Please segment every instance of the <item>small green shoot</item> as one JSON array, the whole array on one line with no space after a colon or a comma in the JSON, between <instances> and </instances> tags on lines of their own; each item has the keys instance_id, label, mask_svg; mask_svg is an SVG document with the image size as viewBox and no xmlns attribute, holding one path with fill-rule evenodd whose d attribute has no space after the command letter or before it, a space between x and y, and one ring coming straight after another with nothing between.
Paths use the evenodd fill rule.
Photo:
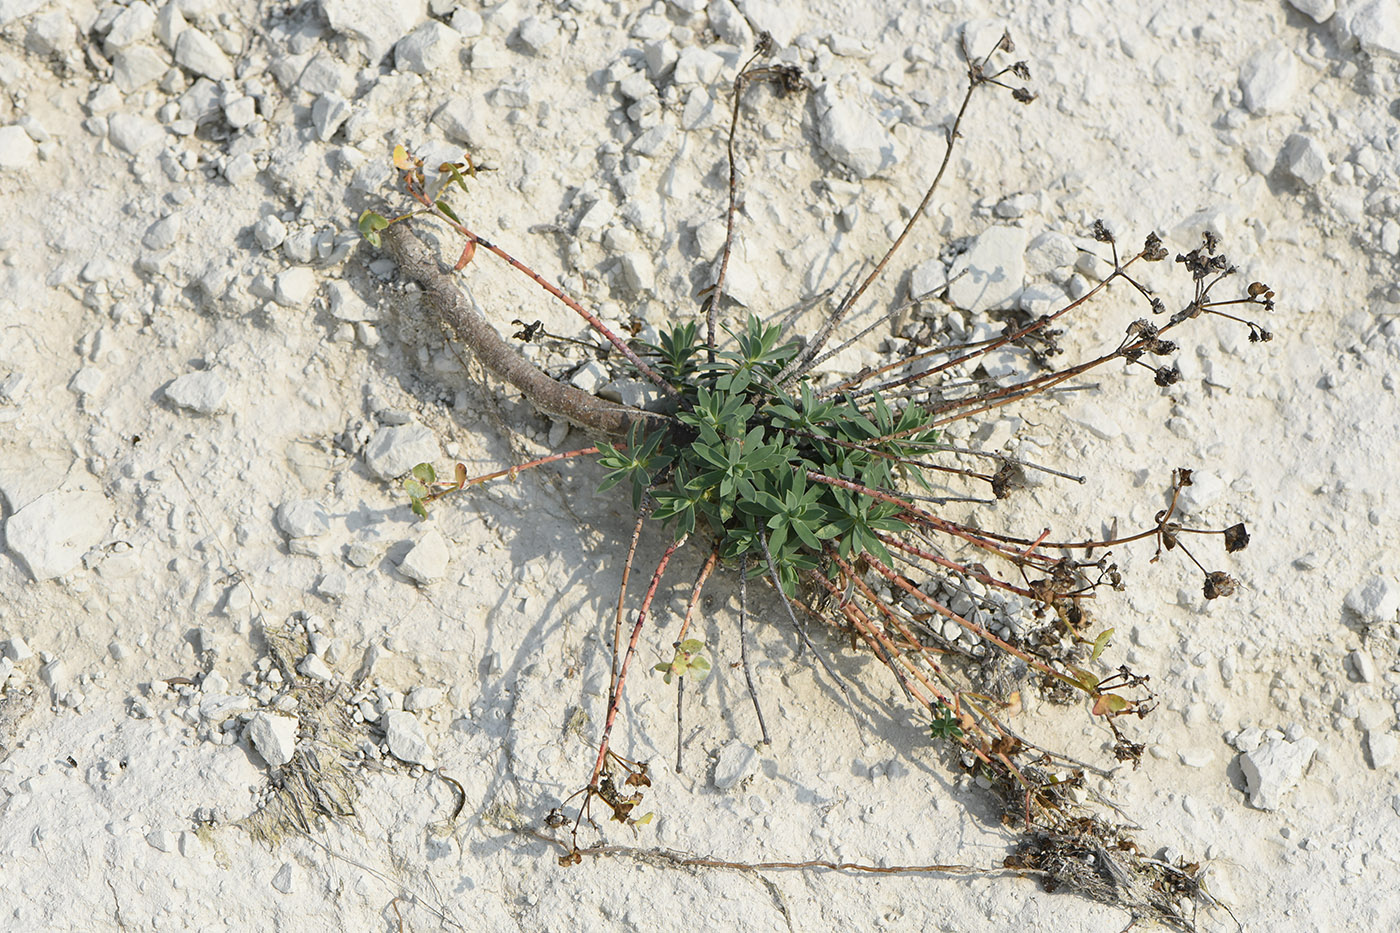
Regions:
<instances>
[{"instance_id":1,"label":"small green shoot","mask_svg":"<svg viewBox=\"0 0 1400 933\"><path fill-rule=\"evenodd\" d=\"M654 670L664 674L664 682L669 685L674 677L690 676L697 680L704 680L711 668L710 662L698 653L705 647L703 641L696 639L688 639L677 644L673 661L656 664Z\"/></svg>"}]
</instances>

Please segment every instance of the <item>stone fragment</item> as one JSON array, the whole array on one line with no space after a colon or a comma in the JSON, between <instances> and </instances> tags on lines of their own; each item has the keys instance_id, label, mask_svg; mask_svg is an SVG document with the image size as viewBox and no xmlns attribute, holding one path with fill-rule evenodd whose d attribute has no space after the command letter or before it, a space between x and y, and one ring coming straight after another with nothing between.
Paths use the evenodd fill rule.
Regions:
<instances>
[{"instance_id":1,"label":"stone fragment","mask_svg":"<svg viewBox=\"0 0 1400 933\"><path fill-rule=\"evenodd\" d=\"M418 764L429 770L435 769L435 760L432 750L427 741L421 724L411 712L391 710L383 714L380 721L385 730L385 737L391 754L402 761L412 764Z\"/></svg>"},{"instance_id":2,"label":"stone fragment","mask_svg":"<svg viewBox=\"0 0 1400 933\"><path fill-rule=\"evenodd\" d=\"M441 533L434 529L426 533L405 556L398 566L399 571L419 584L426 585L442 579L446 574L450 553L446 540Z\"/></svg>"},{"instance_id":3,"label":"stone fragment","mask_svg":"<svg viewBox=\"0 0 1400 933\"><path fill-rule=\"evenodd\" d=\"M298 724L296 719L287 716L258 712L249 717L246 728L246 733L253 746L271 768L279 768L291 761L296 745Z\"/></svg>"},{"instance_id":4,"label":"stone fragment","mask_svg":"<svg viewBox=\"0 0 1400 933\"><path fill-rule=\"evenodd\" d=\"M104 44L110 54L133 43L137 42L150 35L156 19L155 11L143 0L136 0L122 11L112 22L111 27L104 40Z\"/></svg>"},{"instance_id":5,"label":"stone fragment","mask_svg":"<svg viewBox=\"0 0 1400 933\"><path fill-rule=\"evenodd\" d=\"M340 279L332 279L327 285L327 294L330 313L338 320L352 322L374 321L380 319L379 309L363 301L350 284Z\"/></svg>"},{"instance_id":6,"label":"stone fragment","mask_svg":"<svg viewBox=\"0 0 1400 933\"><path fill-rule=\"evenodd\" d=\"M157 830L147 834L145 838L149 845L161 852L168 853L174 851L176 847L176 841L175 837L171 832L164 830Z\"/></svg>"},{"instance_id":7,"label":"stone fragment","mask_svg":"<svg viewBox=\"0 0 1400 933\"><path fill-rule=\"evenodd\" d=\"M146 231L142 239L142 245L149 249L162 251L172 248L180 235L182 224L182 214L174 213L153 223Z\"/></svg>"},{"instance_id":8,"label":"stone fragment","mask_svg":"<svg viewBox=\"0 0 1400 933\"><path fill-rule=\"evenodd\" d=\"M1333 16L1336 11L1336 0L1288 0L1289 4L1294 8L1312 18L1315 22L1320 24L1325 22Z\"/></svg>"},{"instance_id":9,"label":"stone fragment","mask_svg":"<svg viewBox=\"0 0 1400 933\"><path fill-rule=\"evenodd\" d=\"M467 98L458 97L445 103L435 112L432 119L433 123L440 127L448 138L469 148L480 146L487 139L488 131L485 109Z\"/></svg>"},{"instance_id":10,"label":"stone fragment","mask_svg":"<svg viewBox=\"0 0 1400 933\"><path fill-rule=\"evenodd\" d=\"M186 29L190 28L180 11L178 3L172 0L163 5L157 13L154 27L155 35L166 48L173 52L179 36Z\"/></svg>"},{"instance_id":11,"label":"stone fragment","mask_svg":"<svg viewBox=\"0 0 1400 933\"><path fill-rule=\"evenodd\" d=\"M214 371L199 371L182 375L173 380L164 390L165 398L178 407L201 414L212 414L223 410L223 403L229 389L227 382Z\"/></svg>"},{"instance_id":12,"label":"stone fragment","mask_svg":"<svg viewBox=\"0 0 1400 933\"><path fill-rule=\"evenodd\" d=\"M484 28L484 22L480 13L465 6L458 6L452 14L449 25L465 38L474 38L481 35Z\"/></svg>"},{"instance_id":13,"label":"stone fragment","mask_svg":"<svg viewBox=\"0 0 1400 933\"><path fill-rule=\"evenodd\" d=\"M5 541L9 550L28 570L34 580L41 582L59 577L75 569L86 552L100 543L110 530L114 515L113 507L103 494L93 491L64 492L56 491L39 497L7 519L4 528Z\"/></svg>"},{"instance_id":14,"label":"stone fragment","mask_svg":"<svg viewBox=\"0 0 1400 933\"><path fill-rule=\"evenodd\" d=\"M226 101L223 106L224 119L233 129L241 129L251 124L257 118L256 103L253 98L245 95L239 95Z\"/></svg>"},{"instance_id":15,"label":"stone fragment","mask_svg":"<svg viewBox=\"0 0 1400 933\"><path fill-rule=\"evenodd\" d=\"M690 46L680 51L672 75L672 81L678 85L700 85L707 88L715 82L723 68L724 60L718 54L696 46Z\"/></svg>"},{"instance_id":16,"label":"stone fragment","mask_svg":"<svg viewBox=\"0 0 1400 933\"><path fill-rule=\"evenodd\" d=\"M1379 675L1375 662L1370 653L1364 649L1355 649L1349 653L1348 659L1350 666L1358 681L1365 683L1374 683L1378 681Z\"/></svg>"},{"instance_id":17,"label":"stone fragment","mask_svg":"<svg viewBox=\"0 0 1400 933\"><path fill-rule=\"evenodd\" d=\"M955 259L949 271L948 299L955 307L976 313L1009 306L1021 290L1025 274L1026 231L1020 227L992 226L978 235L968 250Z\"/></svg>"},{"instance_id":18,"label":"stone fragment","mask_svg":"<svg viewBox=\"0 0 1400 933\"><path fill-rule=\"evenodd\" d=\"M113 81L123 93L130 93L160 79L170 68L169 62L163 55L147 45L138 45L119 50L113 61Z\"/></svg>"},{"instance_id":19,"label":"stone fragment","mask_svg":"<svg viewBox=\"0 0 1400 933\"><path fill-rule=\"evenodd\" d=\"M1052 231L1048 231L1038 235L1030 241L1025 257L1028 272L1035 276L1049 275L1060 270L1065 270L1073 267L1078 259L1078 249L1070 238L1062 233Z\"/></svg>"},{"instance_id":20,"label":"stone fragment","mask_svg":"<svg viewBox=\"0 0 1400 933\"><path fill-rule=\"evenodd\" d=\"M280 306L304 308L309 305L317 286L316 274L308 267L295 267L281 272L275 277L274 292L274 299Z\"/></svg>"},{"instance_id":21,"label":"stone fragment","mask_svg":"<svg viewBox=\"0 0 1400 933\"><path fill-rule=\"evenodd\" d=\"M1400 612L1400 587L1387 578L1378 575L1354 587L1346 596L1344 600L1345 608L1360 618L1362 622L1369 625L1384 624L1395 621L1397 612Z\"/></svg>"},{"instance_id":22,"label":"stone fragment","mask_svg":"<svg viewBox=\"0 0 1400 933\"><path fill-rule=\"evenodd\" d=\"M118 149L133 155L158 145L164 140L166 134L164 128L153 120L135 114L115 113L108 118L108 138Z\"/></svg>"},{"instance_id":23,"label":"stone fragment","mask_svg":"<svg viewBox=\"0 0 1400 933\"><path fill-rule=\"evenodd\" d=\"M261 218L254 227L254 235L261 247L265 250L271 250L281 245L287 237L287 228L281 219L274 214L268 214Z\"/></svg>"},{"instance_id":24,"label":"stone fragment","mask_svg":"<svg viewBox=\"0 0 1400 933\"><path fill-rule=\"evenodd\" d=\"M728 790L740 784L753 773L758 763L758 756L754 748L738 740L732 740L722 748L716 760L712 784L719 790Z\"/></svg>"},{"instance_id":25,"label":"stone fragment","mask_svg":"<svg viewBox=\"0 0 1400 933\"><path fill-rule=\"evenodd\" d=\"M295 888L295 876L293 863L285 862L274 875L271 881L271 885L282 894L291 894Z\"/></svg>"},{"instance_id":26,"label":"stone fragment","mask_svg":"<svg viewBox=\"0 0 1400 933\"><path fill-rule=\"evenodd\" d=\"M1311 137L1304 134L1293 134L1288 137L1278 157L1277 166L1278 170L1301 186L1310 187L1315 185L1330 172L1332 167L1321 144Z\"/></svg>"},{"instance_id":27,"label":"stone fragment","mask_svg":"<svg viewBox=\"0 0 1400 933\"><path fill-rule=\"evenodd\" d=\"M864 179L893 167L901 158L901 148L898 142L872 114L854 102L836 96L829 86L819 92L817 106L821 115L819 125L819 143L828 156L849 169L856 177Z\"/></svg>"},{"instance_id":28,"label":"stone fragment","mask_svg":"<svg viewBox=\"0 0 1400 933\"><path fill-rule=\"evenodd\" d=\"M535 16L531 16L522 21L518 28L518 36L522 44L535 54L542 54L549 50L557 41L560 33L560 26L558 21L552 18L546 19Z\"/></svg>"},{"instance_id":29,"label":"stone fragment","mask_svg":"<svg viewBox=\"0 0 1400 933\"><path fill-rule=\"evenodd\" d=\"M276 518L279 529L290 538L300 538L321 536L329 532L329 516L322 504L314 499L303 499L283 503L278 509Z\"/></svg>"},{"instance_id":30,"label":"stone fragment","mask_svg":"<svg viewBox=\"0 0 1400 933\"><path fill-rule=\"evenodd\" d=\"M453 63L461 46L461 35L445 24L436 20L430 20L417 27L394 46L395 66L398 70L428 75Z\"/></svg>"},{"instance_id":31,"label":"stone fragment","mask_svg":"<svg viewBox=\"0 0 1400 933\"><path fill-rule=\"evenodd\" d=\"M1363 0L1363 2L1348 4L1343 12L1345 31L1360 42L1363 50L1370 54L1380 53L1395 58L1400 58L1400 5L1393 0Z\"/></svg>"},{"instance_id":32,"label":"stone fragment","mask_svg":"<svg viewBox=\"0 0 1400 933\"><path fill-rule=\"evenodd\" d=\"M384 56L423 16L423 4L414 0L400 0L388 4L380 0L319 0L320 10L333 30L356 40L366 60L372 65L378 65Z\"/></svg>"},{"instance_id":33,"label":"stone fragment","mask_svg":"<svg viewBox=\"0 0 1400 933\"><path fill-rule=\"evenodd\" d=\"M1291 51L1280 42L1272 42L1257 51L1246 60L1239 73L1238 83L1242 92L1244 105L1252 114L1259 115L1285 110L1295 89L1298 68L1296 58Z\"/></svg>"},{"instance_id":34,"label":"stone fragment","mask_svg":"<svg viewBox=\"0 0 1400 933\"><path fill-rule=\"evenodd\" d=\"M57 10L35 17L31 20L25 38L25 47L30 51L41 56L48 56L61 53L76 45L76 28L64 10Z\"/></svg>"},{"instance_id":35,"label":"stone fragment","mask_svg":"<svg viewBox=\"0 0 1400 933\"><path fill-rule=\"evenodd\" d=\"M419 686L410 691L405 699L404 708L409 711L416 711L432 709L441 703L443 699L443 691L437 687Z\"/></svg>"},{"instance_id":36,"label":"stone fragment","mask_svg":"<svg viewBox=\"0 0 1400 933\"><path fill-rule=\"evenodd\" d=\"M915 299L920 299L937 296L948 284L947 270L941 260L934 258L925 261L914 267L910 275L910 296Z\"/></svg>"},{"instance_id":37,"label":"stone fragment","mask_svg":"<svg viewBox=\"0 0 1400 933\"><path fill-rule=\"evenodd\" d=\"M228 160L223 167L223 174L227 181L234 187L239 187L253 179L259 170L252 153L244 152Z\"/></svg>"},{"instance_id":38,"label":"stone fragment","mask_svg":"<svg viewBox=\"0 0 1400 933\"><path fill-rule=\"evenodd\" d=\"M406 473L419 463L432 462L440 455L436 438L429 429L417 422L383 427L376 431L365 449L365 462L370 471L381 479L390 480Z\"/></svg>"},{"instance_id":39,"label":"stone fragment","mask_svg":"<svg viewBox=\"0 0 1400 933\"><path fill-rule=\"evenodd\" d=\"M336 93L327 93L319 96L314 103L312 109L312 123L318 138L323 141L329 141L348 118L351 112L348 101Z\"/></svg>"},{"instance_id":40,"label":"stone fragment","mask_svg":"<svg viewBox=\"0 0 1400 933\"><path fill-rule=\"evenodd\" d=\"M1242 754L1240 760L1241 769L1246 781L1251 806L1263 810L1278 810L1284 794L1297 784L1318 748L1318 742L1308 737L1303 737L1293 742L1280 738L1270 738L1252 751Z\"/></svg>"},{"instance_id":41,"label":"stone fragment","mask_svg":"<svg viewBox=\"0 0 1400 933\"><path fill-rule=\"evenodd\" d=\"M174 56L177 63L197 75L216 81L231 80L234 76L234 69L228 58L215 42L195 27L188 27L180 31L174 47Z\"/></svg>"},{"instance_id":42,"label":"stone fragment","mask_svg":"<svg viewBox=\"0 0 1400 933\"><path fill-rule=\"evenodd\" d=\"M297 664L297 671L307 677L326 683L331 682L334 678L334 673L325 660L314 654L308 654Z\"/></svg>"},{"instance_id":43,"label":"stone fragment","mask_svg":"<svg viewBox=\"0 0 1400 933\"><path fill-rule=\"evenodd\" d=\"M1400 740L1393 731L1386 729L1366 729L1365 734L1365 743L1367 756L1373 769L1381 769L1389 766L1395 760L1397 751L1400 750Z\"/></svg>"},{"instance_id":44,"label":"stone fragment","mask_svg":"<svg viewBox=\"0 0 1400 933\"><path fill-rule=\"evenodd\" d=\"M31 164L37 156L37 147L28 133L17 124L0 128L0 168L24 168Z\"/></svg>"},{"instance_id":45,"label":"stone fragment","mask_svg":"<svg viewBox=\"0 0 1400 933\"><path fill-rule=\"evenodd\" d=\"M621 258L621 266L625 281L634 294L641 294L653 292L655 284L655 272L652 260L648 253L638 250L633 250L623 254Z\"/></svg>"}]
</instances>

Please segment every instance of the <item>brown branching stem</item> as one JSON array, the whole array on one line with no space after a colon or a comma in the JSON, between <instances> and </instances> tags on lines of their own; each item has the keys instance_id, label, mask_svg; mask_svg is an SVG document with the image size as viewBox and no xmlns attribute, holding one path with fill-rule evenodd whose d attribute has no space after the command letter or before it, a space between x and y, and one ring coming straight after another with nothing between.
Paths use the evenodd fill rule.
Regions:
<instances>
[{"instance_id":1,"label":"brown branching stem","mask_svg":"<svg viewBox=\"0 0 1400 933\"><path fill-rule=\"evenodd\" d=\"M541 412L566 421L588 432L609 437L625 437L633 424L658 417L605 401L547 376L503 339L491 324L466 300L448 272L442 268L434 251L417 236L406 220L383 229L381 236L383 245L397 263L402 273L422 286L425 303L431 312L473 352L488 372L515 387Z\"/></svg>"}]
</instances>

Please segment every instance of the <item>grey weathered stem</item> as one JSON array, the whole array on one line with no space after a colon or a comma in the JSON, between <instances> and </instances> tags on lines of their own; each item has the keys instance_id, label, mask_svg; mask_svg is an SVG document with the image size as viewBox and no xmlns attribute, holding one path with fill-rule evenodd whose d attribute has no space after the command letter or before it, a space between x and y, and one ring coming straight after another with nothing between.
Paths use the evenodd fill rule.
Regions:
<instances>
[{"instance_id":1,"label":"grey weathered stem","mask_svg":"<svg viewBox=\"0 0 1400 933\"><path fill-rule=\"evenodd\" d=\"M414 233L406 220L390 226L380 234L383 247L394 259L402 273L422 286L425 303L430 311L464 343L490 373L515 387L543 414L564 420L592 434L615 438L625 437L633 423L657 417L636 409L606 401L550 378L503 339L495 329L466 299L453 281L451 274L442 267L434 250Z\"/></svg>"}]
</instances>

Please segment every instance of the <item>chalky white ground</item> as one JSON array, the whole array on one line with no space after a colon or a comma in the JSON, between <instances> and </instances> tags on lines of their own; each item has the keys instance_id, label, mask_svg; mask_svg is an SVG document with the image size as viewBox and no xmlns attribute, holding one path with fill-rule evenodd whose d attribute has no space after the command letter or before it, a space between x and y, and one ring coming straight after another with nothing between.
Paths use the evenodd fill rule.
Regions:
<instances>
[{"instance_id":1,"label":"chalky white ground","mask_svg":"<svg viewBox=\"0 0 1400 933\"><path fill-rule=\"evenodd\" d=\"M324 0L294 9L218 0L103 5L0 0L0 329L0 476L6 549L0 560L0 917L9 929L395 928L524 929L1121 929L1124 914L1015 879L738 874L601 860L563 869L548 848L510 834L512 815L534 822L585 781L605 703L608 625L633 515L586 463L535 472L448 503L416 522L392 476L422 458L484 472L582 443L481 383L395 293L391 269L356 238L354 217L390 192L392 144L493 167L453 201L473 225L595 305L615 327L633 317L657 328L691 315L721 238L728 83L760 24L821 88L807 101L754 92L740 146L744 206L730 289L758 314L777 315L880 253L932 174L963 83L956 36L1003 5L924 0L897 4L676 2L463 5ZM1135 728L1150 747L1140 770L1118 769L1110 790L1147 845L1203 861L1210 886L1247 929L1394 929L1400 921L1396 760L1399 415L1393 374L1400 356L1400 13L1386 0L1200 4L1163 0L1134 11L1090 1L1016 4L1004 22L1033 71L1034 105L980 92L947 185L870 306L903 300L909 277L942 293L954 242L993 230L974 252L1016 278L999 302L1042 310L1095 273L1046 232L1078 239L1101 216L1133 247L1152 229L1182 252L1210 228L1242 271L1279 292L1272 344L1251 346L1243 329L1208 320L1185 333L1179 385L1164 391L1138 373L1100 372L1098 388L977 424L980 439L1089 477L1085 486L1051 482L974 517L992 527L1077 535L1149 524L1173 466L1198 470L1192 517L1217 527L1248 520L1254 544L1234 558L1200 547L1244 584L1235 598L1204 604L1195 568L1142 547L1117 553L1131 586L1096 609L1116 634L1107 659L1150 674L1162 706ZM1009 844L981 793L944 768L885 671L835 638L818 642L855 690L856 723L772 602L760 594L755 672L775 742L762 748L739 672L732 583L715 581L700 625L717 671L688 695L686 771L673 774L674 693L653 677L632 682L618 748L653 763L652 826L607 838L740 860L832 858L881 864L1000 864ZM338 684L379 767L364 769L355 817L264 847L239 829L298 740L266 655L252 596L272 629L314 631L297 676ZM579 323L522 277L482 254L464 276L487 314L577 335ZM1080 317L1071 352L1114 345L1143 306L1121 287ZM1108 733L1079 708L1022 722L1048 744L1104 756ZM641 669L665 655L697 560L676 566ZM850 371L890 347L888 327L836 362ZM948 323L951 306L932 299L906 320ZM642 536L640 575L666 541L655 529ZM1154 278L1171 305L1185 285L1179 272ZM455 790L424 765L454 777L467 796L454 826ZM602 389L614 374L592 365L577 380ZM979 308L954 322L973 329L991 320Z\"/></svg>"}]
</instances>

